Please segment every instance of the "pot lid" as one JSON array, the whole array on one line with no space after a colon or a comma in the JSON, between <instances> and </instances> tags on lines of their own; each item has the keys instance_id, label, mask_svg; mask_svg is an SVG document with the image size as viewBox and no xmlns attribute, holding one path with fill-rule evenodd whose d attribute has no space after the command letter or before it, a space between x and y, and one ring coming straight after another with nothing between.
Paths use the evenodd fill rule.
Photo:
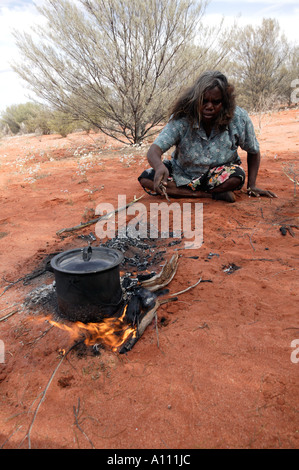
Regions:
<instances>
[{"instance_id":1,"label":"pot lid","mask_svg":"<svg viewBox=\"0 0 299 470\"><path fill-rule=\"evenodd\" d=\"M103 247L98 247L92 248L90 245L89 247L74 249L60 253L52 258L51 263L53 269L64 273L73 274L97 273L111 269L119 265L123 259L123 254L119 251L114 249Z\"/></svg>"}]
</instances>

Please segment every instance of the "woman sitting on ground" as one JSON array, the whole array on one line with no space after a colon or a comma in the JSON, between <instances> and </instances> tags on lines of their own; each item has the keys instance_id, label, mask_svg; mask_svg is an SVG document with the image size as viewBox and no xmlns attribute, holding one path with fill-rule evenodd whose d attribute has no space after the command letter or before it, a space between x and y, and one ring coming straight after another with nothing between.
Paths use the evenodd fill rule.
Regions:
<instances>
[{"instance_id":1,"label":"woman sitting on ground","mask_svg":"<svg viewBox=\"0 0 299 470\"><path fill-rule=\"evenodd\" d=\"M237 151L239 147L247 152L247 191L249 195L272 197L277 197L273 192L256 188L256 182L260 161L259 143L256 138L252 122L246 111L235 105L234 87L228 83L227 79L222 73L215 71L210 71L202 74L191 87L184 92L173 105L169 121L151 146L147 155L148 161L152 168L145 170L138 179L143 188L150 194L155 195L162 194L164 189L169 197L208 197L229 202L235 202L235 195L232 191L241 189L244 184L245 176ZM162 155L175 145L171 160L162 160Z\"/></svg>"}]
</instances>

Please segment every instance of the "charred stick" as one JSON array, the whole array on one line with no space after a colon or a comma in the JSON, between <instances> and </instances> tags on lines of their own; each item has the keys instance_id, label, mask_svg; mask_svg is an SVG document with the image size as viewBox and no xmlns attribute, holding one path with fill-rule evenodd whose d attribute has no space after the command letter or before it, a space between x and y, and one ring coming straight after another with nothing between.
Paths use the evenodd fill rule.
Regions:
<instances>
[{"instance_id":1,"label":"charred stick","mask_svg":"<svg viewBox=\"0 0 299 470\"><path fill-rule=\"evenodd\" d=\"M16 280L17 281L11 282L8 286L7 285L1 293L0 296L1 297L8 289L12 287L19 282L25 279L25 277L23 277Z\"/></svg>"},{"instance_id":2,"label":"charred stick","mask_svg":"<svg viewBox=\"0 0 299 470\"><path fill-rule=\"evenodd\" d=\"M144 332L147 327L153 320L155 317L157 320L157 313L158 307L162 304L169 302L178 300L177 296L188 291L189 290L197 286L201 282L210 282L210 280L204 280L203 281L201 277L195 284L179 292L172 294L173 298L168 299L164 299L160 301L156 300L154 307L148 312L145 315L142 319L137 329L135 336L131 336L121 347L119 350L119 355L130 351L137 342Z\"/></svg>"},{"instance_id":3,"label":"charred stick","mask_svg":"<svg viewBox=\"0 0 299 470\"><path fill-rule=\"evenodd\" d=\"M137 342L144 332L146 328L150 325L154 318L155 318L157 310L160 304L158 300L156 300L154 307L145 314L138 326L135 336L131 336L121 347L118 354L122 354L127 352L130 351Z\"/></svg>"}]
</instances>

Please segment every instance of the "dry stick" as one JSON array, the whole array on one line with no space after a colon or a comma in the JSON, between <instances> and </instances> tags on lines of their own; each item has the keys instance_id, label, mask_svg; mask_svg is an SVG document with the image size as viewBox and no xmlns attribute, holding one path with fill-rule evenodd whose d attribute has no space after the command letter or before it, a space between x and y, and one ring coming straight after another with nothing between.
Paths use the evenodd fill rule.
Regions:
<instances>
[{"instance_id":1,"label":"dry stick","mask_svg":"<svg viewBox=\"0 0 299 470\"><path fill-rule=\"evenodd\" d=\"M19 282L25 279L25 277L22 277L15 281L10 283L8 286L6 286L0 295L0 297L10 288L12 287Z\"/></svg>"},{"instance_id":2,"label":"dry stick","mask_svg":"<svg viewBox=\"0 0 299 470\"><path fill-rule=\"evenodd\" d=\"M24 281L25 283L26 279L28 281L37 277L45 272L45 270L41 271L43 272L39 272L35 274L29 275L25 275L25 276L20 278L15 281L11 282L10 283L8 286L6 286L0 295L0 297L10 288L12 287L21 281ZM10 281L7 281L3 278L6 281L4 282L8 282Z\"/></svg>"},{"instance_id":3,"label":"dry stick","mask_svg":"<svg viewBox=\"0 0 299 470\"><path fill-rule=\"evenodd\" d=\"M0 318L0 322L4 321L5 320L19 311L17 308L16 310L15 310Z\"/></svg>"},{"instance_id":4,"label":"dry stick","mask_svg":"<svg viewBox=\"0 0 299 470\"><path fill-rule=\"evenodd\" d=\"M186 292L191 289L197 286L202 280L202 278L200 278L194 285L190 286L187 288L181 291L176 293L170 294L172 296L176 296Z\"/></svg>"},{"instance_id":5,"label":"dry stick","mask_svg":"<svg viewBox=\"0 0 299 470\"><path fill-rule=\"evenodd\" d=\"M0 449L3 449L5 445L11 438L15 433L19 431L22 427L20 424L8 437L0 447Z\"/></svg>"},{"instance_id":6,"label":"dry stick","mask_svg":"<svg viewBox=\"0 0 299 470\"><path fill-rule=\"evenodd\" d=\"M54 325L52 325L39 336L33 340L29 342L25 343L25 345L35 344L35 343L41 339L53 328L54 328Z\"/></svg>"},{"instance_id":7,"label":"dry stick","mask_svg":"<svg viewBox=\"0 0 299 470\"><path fill-rule=\"evenodd\" d=\"M126 205L119 208L114 211L112 211L109 213L99 217L91 220L85 223L82 223L76 226L62 229L56 232L57 235L60 235L66 232L71 232L75 231L80 230L86 227L94 224L102 220L106 220L110 218L113 215L127 208L135 203L145 196L143 195L138 198L134 197L133 201L130 202Z\"/></svg>"},{"instance_id":8,"label":"dry stick","mask_svg":"<svg viewBox=\"0 0 299 470\"><path fill-rule=\"evenodd\" d=\"M288 175L284 169L283 170L284 174L286 175L288 179L294 183L294 196L296 196L296 185L299 185L298 176L299 174L297 173L296 173L295 169L290 168L290 174L294 176L294 178L292 178L289 174Z\"/></svg>"},{"instance_id":9,"label":"dry stick","mask_svg":"<svg viewBox=\"0 0 299 470\"><path fill-rule=\"evenodd\" d=\"M252 243L251 236L253 235L248 235L247 233L247 235L249 239L250 244L253 250L256 251L255 248Z\"/></svg>"},{"instance_id":10,"label":"dry stick","mask_svg":"<svg viewBox=\"0 0 299 470\"><path fill-rule=\"evenodd\" d=\"M175 298L169 298L161 300L160 301L160 305L164 304L165 303L176 301L178 300L177 297L173 297Z\"/></svg>"},{"instance_id":11,"label":"dry stick","mask_svg":"<svg viewBox=\"0 0 299 470\"><path fill-rule=\"evenodd\" d=\"M254 246L253 245L252 241L252 237L254 233L257 229L257 228L260 223L260 220L255 228L254 226L254 228L251 234L249 235L247 233L248 238L249 237L249 241L251 246L254 251L256 251Z\"/></svg>"},{"instance_id":12,"label":"dry stick","mask_svg":"<svg viewBox=\"0 0 299 470\"><path fill-rule=\"evenodd\" d=\"M78 398L78 404L77 409L74 405L73 408L73 410L75 419L75 423L78 428L91 445L94 450L95 448L95 446L94 445L87 435L81 427L78 420L79 415L80 403L80 398Z\"/></svg>"},{"instance_id":13,"label":"dry stick","mask_svg":"<svg viewBox=\"0 0 299 470\"><path fill-rule=\"evenodd\" d=\"M8 306L0 310L0 312L2 312L16 306L18 304L16 303L13 304Z\"/></svg>"},{"instance_id":14,"label":"dry stick","mask_svg":"<svg viewBox=\"0 0 299 470\"><path fill-rule=\"evenodd\" d=\"M157 346L159 349L159 339L158 324L158 318L157 313L156 311L155 318L155 325L157 340Z\"/></svg>"},{"instance_id":15,"label":"dry stick","mask_svg":"<svg viewBox=\"0 0 299 470\"><path fill-rule=\"evenodd\" d=\"M165 186L161 183L159 187L161 190L167 201L170 202L170 200L167 193Z\"/></svg>"},{"instance_id":16,"label":"dry stick","mask_svg":"<svg viewBox=\"0 0 299 470\"><path fill-rule=\"evenodd\" d=\"M53 372L48 382L46 387L43 391L41 395L41 398L36 408L30 425L28 431L26 435L21 442L20 446L26 438L27 436L28 440L28 446L30 450L31 448L31 441L30 436L36 417L40 407L42 403L45 399L46 394L53 380L56 373L63 361L67 356L71 350L79 344L83 342L85 340L80 340L80 341L71 346L61 359Z\"/></svg>"}]
</instances>

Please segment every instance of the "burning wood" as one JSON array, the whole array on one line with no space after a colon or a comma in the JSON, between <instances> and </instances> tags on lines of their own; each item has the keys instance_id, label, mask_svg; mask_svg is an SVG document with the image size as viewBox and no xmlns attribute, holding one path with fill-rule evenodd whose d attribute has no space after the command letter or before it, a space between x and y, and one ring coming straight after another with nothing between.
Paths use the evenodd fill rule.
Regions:
<instances>
[{"instance_id":1,"label":"burning wood","mask_svg":"<svg viewBox=\"0 0 299 470\"><path fill-rule=\"evenodd\" d=\"M179 255L176 252L164 265L159 273L152 272L149 274L138 275L133 279L129 276L124 276L122 280L122 289L124 293L122 304L117 312L112 316L104 316L98 321L85 322L81 321L54 321L50 311L54 305L54 310L58 316L57 303L52 302L56 299L54 285L47 286L32 293L26 304L30 309L39 305L43 307L43 311L46 307L49 314L48 320L50 324L68 332L73 340L84 342L87 346L91 346L98 350L99 345L105 346L115 352L122 354L130 351L143 334L147 328L157 316L157 312L161 304L172 301L177 300L176 296L196 286L201 280L201 279L195 284L166 298L160 298L170 291L164 288L173 280L178 268Z\"/></svg>"},{"instance_id":2,"label":"burning wood","mask_svg":"<svg viewBox=\"0 0 299 470\"><path fill-rule=\"evenodd\" d=\"M88 346L94 346L101 343L107 346L113 351L117 351L120 346L126 341L128 337L134 337L137 333L136 328L128 325L125 318L127 305L123 309L122 315L119 318L115 317L104 318L101 322L93 323L89 323L75 322L70 326L66 324L56 322L52 320L48 320L51 324L61 329L67 331L76 341L81 335L85 335L84 343Z\"/></svg>"},{"instance_id":3,"label":"burning wood","mask_svg":"<svg viewBox=\"0 0 299 470\"><path fill-rule=\"evenodd\" d=\"M119 354L122 354L127 352L130 351L142 335L147 327L149 326L155 317L157 311L160 304L158 300L156 300L156 301L153 308L149 311L147 313L143 318L137 328L134 335L131 335L128 339L123 342L122 346L118 349Z\"/></svg>"},{"instance_id":4,"label":"burning wood","mask_svg":"<svg viewBox=\"0 0 299 470\"><path fill-rule=\"evenodd\" d=\"M51 324L60 328L68 332L75 341L81 336L85 335L85 344L89 346L94 346L100 343L121 354L130 350L142 335L147 327L152 322L161 303L158 299L158 294L153 293L161 289L171 282L176 272L178 263L178 256L176 253L163 267L160 273L152 277L134 285L131 292L127 292L127 299L120 316L116 316L104 318L99 322L84 323L79 321L74 322L70 325L65 323L59 323L53 320L48 320Z\"/></svg>"},{"instance_id":5,"label":"burning wood","mask_svg":"<svg viewBox=\"0 0 299 470\"><path fill-rule=\"evenodd\" d=\"M154 276L149 279L145 280L140 283L142 287L151 292L155 292L163 288L171 282L174 277L177 270L178 264L178 254L174 254L170 260L171 261L166 262L162 269L160 273ZM132 349L132 348L143 334L145 330L151 323L155 317L160 304L159 300L155 299L154 305L146 313L138 324L135 335L131 335L128 340L124 341L119 351L120 354L127 352Z\"/></svg>"},{"instance_id":6,"label":"burning wood","mask_svg":"<svg viewBox=\"0 0 299 470\"><path fill-rule=\"evenodd\" d=\"M160 273L154 276L149 279L145 280L140 283L142 287L151 292L155 292L162 289L171 282L174 277L177 270L178 262L178 254L174 254L170 260L171 261L166 262L162 269ZM146 312L139 324L137 326L136 334L130 336L128 340L124 342L119 351L120 354L127 352L132 349L132 348L143 334L145 330L151 323L155 317L160 304L159 300L155 298L155 302L150 310Z\"/></svg>"}]
</instances>

